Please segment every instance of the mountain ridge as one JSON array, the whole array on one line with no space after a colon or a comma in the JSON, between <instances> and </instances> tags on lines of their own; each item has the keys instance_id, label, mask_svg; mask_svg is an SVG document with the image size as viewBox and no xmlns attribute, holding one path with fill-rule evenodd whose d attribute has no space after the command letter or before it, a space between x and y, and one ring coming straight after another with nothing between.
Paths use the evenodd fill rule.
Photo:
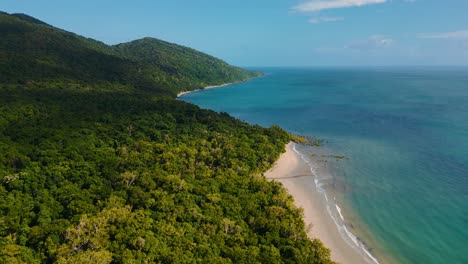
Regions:
<instances>
[{"instance_id":1,"label":"mountain ridge","mask_svg":"<svg viewBox=\"0 0 468 264\"><path fill-rule=\"evenodd\" d=\"M231 66L221 60L209 55L190 48L154 38L145 38L115 45L108 45L102 42L75 34L49 25L44 22L23 14L0 14L0 34L6 36L0 40L0 47L3 52L3 65L9 65L10 69L3 67L0 73L0 81L7 82L41 81L65 77L72 80L83 82L93 82L97 80L113 83L119 83L145 90L159 90L174 95L182 91L198 89L211 85L217 85L247 79L261 74ZM27 70L19 65L28 65Z\"/></svg>"}]
</instances>

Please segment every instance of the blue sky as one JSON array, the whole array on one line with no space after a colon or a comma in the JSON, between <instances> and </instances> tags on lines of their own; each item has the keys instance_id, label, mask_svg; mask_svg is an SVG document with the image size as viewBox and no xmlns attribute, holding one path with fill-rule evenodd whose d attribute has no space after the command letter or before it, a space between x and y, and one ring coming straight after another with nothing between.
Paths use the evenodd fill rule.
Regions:
<instances>
[{"instance_id":1,"label":"blue sky","mask_svg":"<svg viewBox=\"0 0 468 264\"><path fill-rule=\"evenodd\" d=\"M149 36L192 47L240 66L353 66L376 65L468 65L468 0L247 0L139 0L135 1L121 0L82 0L78 1L50 0L0 0L0 10L11 13L18 12L29 14L55 26L111 44L115 44Z\"/></svg>"}]
</instances>

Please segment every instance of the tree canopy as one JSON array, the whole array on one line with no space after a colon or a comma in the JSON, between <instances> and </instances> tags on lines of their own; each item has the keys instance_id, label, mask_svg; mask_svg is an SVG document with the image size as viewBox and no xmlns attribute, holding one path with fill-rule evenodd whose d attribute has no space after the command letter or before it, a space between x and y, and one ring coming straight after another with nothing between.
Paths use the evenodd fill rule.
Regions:
<instances>
[{"instance_id":1,"label":"tree canopy","mask_svg":"<svg viewBox=\"0 0 468 264\"><path fill-rule=\"evenodd\" d=\"M329 252L320 241L307 239L301 212L279 183L267 181L262 175L281 154L291 136L278 126L267 128L246 124L226 114L203 109L174 99L175 93L208 85L241 80L260 74L230 66L220 60L188 48L154 39L144 39L114 47L58 29L29 16L0 14L0 263L331 263Z\"/></svg>"}]
</instances>

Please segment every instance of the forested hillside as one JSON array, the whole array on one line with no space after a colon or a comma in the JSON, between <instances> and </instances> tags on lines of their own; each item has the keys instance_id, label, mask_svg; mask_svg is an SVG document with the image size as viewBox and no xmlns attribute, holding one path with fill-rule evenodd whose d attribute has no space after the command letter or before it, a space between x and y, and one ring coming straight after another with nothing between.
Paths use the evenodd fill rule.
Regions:
<instances>
[{"instance_id":1,"label":"forested hillside","mask_svg":"<svg viewBox=\"0 0 468 264\"><path fill-rule=\"evenodd\" d=\"M61 83L73 81L85 84L100 84L117 83L129 85L141 90L162 91L166 93L175 94L181 91L197 89L207 86L242 80L261 75L257 72L247 71L230 65L209 55L185 47L155 39L147 38L114 46L110 46L98 41L82 37L72 33L50 26L43 22L23 14L13 15L0 14L0 82L49 82L53 81Z\"/></svg>"},{"instance_id":2,"label":"forested hillside","mask_svg":"<svg viewBox=\"0 0 468 264\"><path fill-rule=\"evenodd\" d=\"M300 213L279 183L268 182L261 174L278 158L290 136L279 127L264 128L243 123L224 113L216 113L173 99L176 92L208 85L242 80L259 74L230 66L220 60L187 48L154 39L145 39L121 45L111 46L58 29L25 15L0 14L0 263L331 263L328 250L317 240L307 239Z\"/></svg>"}]
</instances>

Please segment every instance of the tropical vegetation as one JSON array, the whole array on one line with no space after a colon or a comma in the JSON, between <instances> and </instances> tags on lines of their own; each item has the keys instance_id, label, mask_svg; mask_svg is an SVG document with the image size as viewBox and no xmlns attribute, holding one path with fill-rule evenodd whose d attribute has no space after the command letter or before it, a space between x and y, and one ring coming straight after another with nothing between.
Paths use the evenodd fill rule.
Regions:
<instances>
[{"instance_id":1,"label":"tropical vegetation","mask_svg":"<svg viewBox=\"0 0 468 264\"><path fill-rule=\"evenodd\" d=\"M233 67L220 60L189 48L150 38L112 46L59 29L26 15L0 13L0 263L331 263L329 252L319 240L309 240L306 234L301 212L279 183L268 181L262 175L282 153L291 136L278 126L266 128L241 122L224 113L217 113L174 99L178 92L255 77L261 74Z\"/></svg>"}]
</instances>

